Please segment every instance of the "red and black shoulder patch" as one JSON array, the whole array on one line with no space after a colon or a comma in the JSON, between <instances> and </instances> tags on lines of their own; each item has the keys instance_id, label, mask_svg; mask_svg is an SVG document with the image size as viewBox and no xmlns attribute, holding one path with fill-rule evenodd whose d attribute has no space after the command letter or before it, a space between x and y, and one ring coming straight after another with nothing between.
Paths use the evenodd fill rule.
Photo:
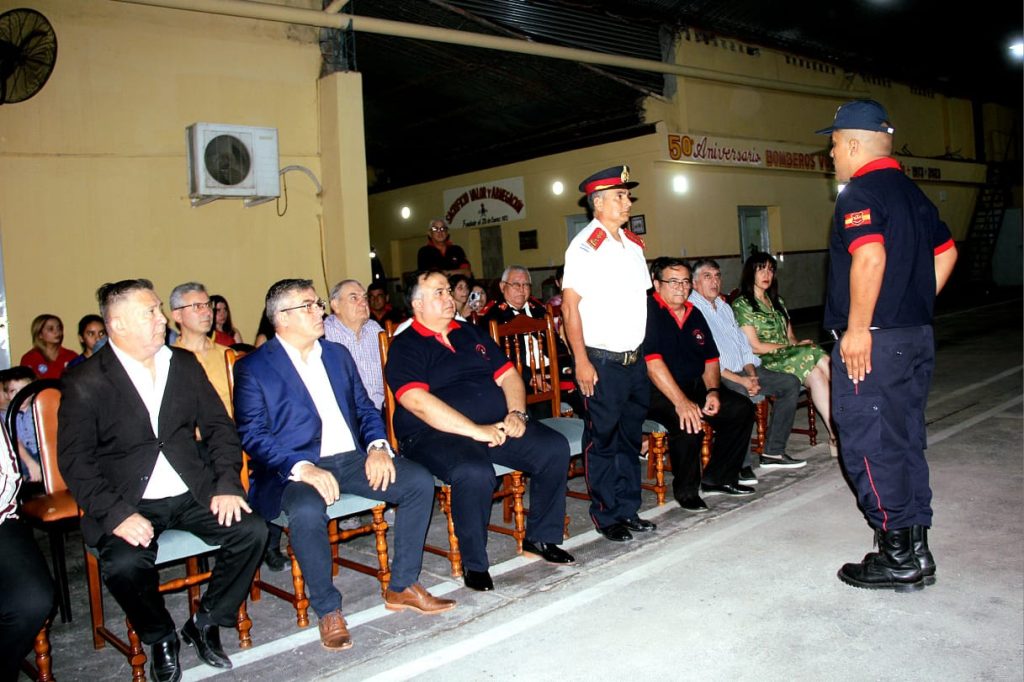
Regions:
<instances>
[{"instance_id":1,"label":"red and black shoulder patch","mask_svg":"<svg viewBox=\"0 0 1024 682\"><path fill-rule=\"evenodd\" d=\"M624 229L623 231L626 237L641 247L641 249L645 249L645 243L643 238L633 232L629 229Z\"/></svg>"}]
</instances>

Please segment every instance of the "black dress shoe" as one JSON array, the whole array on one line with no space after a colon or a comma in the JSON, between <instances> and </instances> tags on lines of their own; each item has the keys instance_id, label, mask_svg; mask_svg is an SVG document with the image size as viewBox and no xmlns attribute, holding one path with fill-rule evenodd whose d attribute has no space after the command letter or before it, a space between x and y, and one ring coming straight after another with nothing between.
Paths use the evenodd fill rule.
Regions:
<instances>
[{"instance_id":1,"label":"black dress shoe","mask_svg":"<svg viewBox=\"0 0 1024 682\"><path fill-rule=\"evenodd\" d=\"M605 527L598 527L597 530L605 538L614 542L625 542L633 539L633 536L623 523L615 523Z\"/></svg>"},{"instance_id":2,"label":"black dress shoe","mask_svg":"<svg viewBox=\"0 0 1024 682\"><path fill-rule=\"evenodd\" d=\"M538 557L550 563L559 564L572 564L576 561L573 556L559 547L558 545L551 543L534 542L529 540L523 540L523 553Z\"/></svg>"},{"instance_id":3,"label":"black dress shoe","mask_svg":"<svg viewBox=\"0 0 1024 682\"><path fill-rule=\"evenodd\" d=\"M269 569L274 572L280 572L291 563L288 558L283 554L279 548L268 547L263 557L263 561Z\"/></svg>"},{"instance_id":4,"label":"black dress shoe","mask_svg":"<svg viewBox=\"0 0 1024 682\"><path fill-rule=\"evenodd\" d=\"M188 620L181 631L181 637L186 644L195 647L198 655L206 664L216 668L229 669L233 667L231 662L223 650L219 636L219 627L215 625L209 625L201 628L196 625L193 617Z\"/></svg>"},{"instance_id":5,"label":"black dress shoe","mask_svg":"<svg viewBox=\"0 0 1024 682\"><path fill-rule=\"evenodd\" d=\"M647 520L642 519L638 516L633 516L632 518L624 519L619 522L629 530L635 532L650 532L656 529L656 524Z\"/></svg>"},{"instance_id":6,"label":"black dress shoe","mask_svg":"<svg viewBox=\"0 0 1024 682\"><path fill-rule=\"evenodd\" d=\"M151 654L150 677L157 682L179 682L182 676L182 672L179 660L179 642L176 632L151 646Z\"/></svg>"},{"instance_id":7,"label":"black dress shoe","mask_svg":"<svg viewBox=\"0 0 1024 682\"><path fill-rule=\"evenodd\" d=\"M681 499L676 501L683 510L694 513L705 513L709 511L707 504L698 496L694 495L694 496Z\"/></svg>"},{"instance_id":8,"label":"black dress shoe","mask_svg":"<svg viewBox=\"0 0 1024 682\"><path fill-rule=\"evenodd\" d=\"M701 490L706 495L715 495L722 494L734 496L743 496L752 495L756 492L753 488L737 483L733 484L723 484L719 485L701 484Z\"/></svg>"},{"instance_id":9,"label":"black dress shoe","mask_svg":"<svg viewBox=\"0 0 1024 682\"><path fill-rule=\"evenodd\" d=\"M490 591L494 589L493 581L488 571L477 571L466 569L464 572L464 583L467 588L479 591Z\"/></svg>"}]
</instances>

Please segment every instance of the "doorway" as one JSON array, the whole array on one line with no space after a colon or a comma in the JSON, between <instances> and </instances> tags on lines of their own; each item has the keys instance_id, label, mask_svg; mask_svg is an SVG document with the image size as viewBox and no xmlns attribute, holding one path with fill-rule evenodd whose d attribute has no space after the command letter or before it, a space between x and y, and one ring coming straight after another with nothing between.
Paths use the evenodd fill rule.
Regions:
<instances>
[{"instance_id":1,"label":"doorway","mask_svg":"<svg viewBox=\"0 0 1024 682\"><path fill-rule=\"evenodd\" d=\"M738 212L740 253L743 260L757 252L771 253L768 207L760 206L738 206Z\"/></svg>"}]
</instances>

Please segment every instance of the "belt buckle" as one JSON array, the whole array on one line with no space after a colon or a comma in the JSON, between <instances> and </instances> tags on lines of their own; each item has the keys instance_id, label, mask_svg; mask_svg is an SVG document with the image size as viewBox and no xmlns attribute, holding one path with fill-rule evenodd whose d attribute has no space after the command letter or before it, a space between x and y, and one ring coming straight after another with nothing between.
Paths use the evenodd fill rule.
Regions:
<instances>
[{"instance_id":1,"label":"belt buckle","mask_svg":"<svg viewBox=\"0 0 1024 682\"><path fill-rule=\"evenodd\" d=\"M623 366L629 366L636 363L638 356L638 352L635 350L631 351L627 351L623 353Z\"/></svg>"}]
</instances>

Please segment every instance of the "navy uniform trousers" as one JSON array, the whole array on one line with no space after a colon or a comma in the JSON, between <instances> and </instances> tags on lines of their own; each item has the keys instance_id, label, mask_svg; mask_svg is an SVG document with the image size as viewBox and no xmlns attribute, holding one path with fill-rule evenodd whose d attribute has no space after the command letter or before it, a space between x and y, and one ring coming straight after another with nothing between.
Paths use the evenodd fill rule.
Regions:
<instances>
[{"instance_id":1,"label":"navy uniform trousers","mask_svg":"<svg viewBox=\"0 0 1024 682\"><path fill-rule=\"evenodd\" d=\"M498 484L492 462L526 473L530 477L529 508L526 524L526 539L536 542L560 544L563 539L566 482L569 458L569 446L564 436L542 424L530 420L522 437L508 439L500 446L492 447L467 437L429 429L404 439L400 443L402 455L425 466L434 476L451 485L451 509L453 522L464 564L468 570L485 572L489 567L486 550L487 530L493 501L492 496Z\"/></svg>"},{"instance_id":2,"label":"navy uniform trousers","mask_svg":"<svg viewBox=\"0 0 1024 682\"><path fill-rule=\"evenodd\" d=\"M641 488L639 456L641 444L643 422L648 412L651 391L646 366L642 358L630 366L608 359L589 356L598 376L593 395L585 400L583 447L586 482L591 499L590 514L596 527L604 528L637 515L641 502Z\"/></svg>"},{"instance_id":3,"label":"navy uniform trousers","mask_svg":"<svg viewBox=\"0 0 1024 682\"><path fill-rule=\"evenodd\" d=\"M833 417L841 443L842 462L857 495L859 505L871 528L886 530L907 528L913 525L931 526L932 516L929 470L924 451L926 447L925 406L934 367L934 342L932 326L872 330L871 372L856 386L848 377L837 342L832 354L832 385Z\"/></svg>"}]
</instances>

